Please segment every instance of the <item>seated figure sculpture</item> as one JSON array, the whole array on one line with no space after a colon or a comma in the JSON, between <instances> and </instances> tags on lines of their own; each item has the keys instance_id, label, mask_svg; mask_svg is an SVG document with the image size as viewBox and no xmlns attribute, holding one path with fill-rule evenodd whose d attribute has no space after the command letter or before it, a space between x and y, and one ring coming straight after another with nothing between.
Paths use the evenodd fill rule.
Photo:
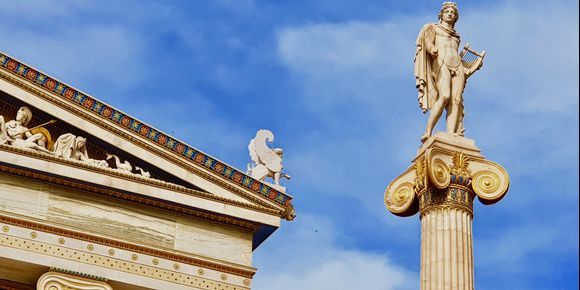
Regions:
<instances>
[{"instance_id":1,"label":"seated figure sculpture","mask_svg":"<svg viewBox=\"0 0 580 290\"><path fill-rule=\"evenodd\" d=\"M139 173L132 173L133 168L128 161L121 162L119 157L115 155L107 153L107 159L107 160L100 160L93 159L89 157L87 149L87 139L81 136L77 136L71 133L66 133L59 136L57 140L53 143L50 133L44 126L55 123L56 119L31 128L27 127L32 118L32 112L28 107L24 106L17 111L16 118L7 122L1 114L0 117L0 145L6 145L13 147L37 151L57 157L79 161L86 164L102 168L106 168L119 171L130 174L135 174L140 175L146 178L151 178L151 174L140 167L136 167ZM107 161L113 158L115 159L116 168L111 168Z\"/></svg>"},{"instance_id":2,"label":"seated figure sculpture","mask_svg":"<svg viewBox=\"0 0 580 290\"><path fill-rule=\"evenodd\" d=\"M54 151L52 152L55 156L70 159L81 161L85 163L105 168L109 167L108 163L104 160L99 160L91 159L88 155L86 144L86 138L80 136L76 136L70 133L67 133L60 136L55 143L54 147Z\"/></svg>"},{"instance_id":3,"label":"seated figure sculpture","mask_svg":"<svg viewBox=\"0 0 580 290\"><path fill-rule=\"evenodd\" d=\"M32 112L28 107L24 106L17 111L16 119L5 122L3 116L0 116L0 144L6 144L21 148L38 150L47 153L53 153L46 148L46 137L40 133L33 134L30 129L26 127L32 118Z\"/></svg>"}]
</instances>

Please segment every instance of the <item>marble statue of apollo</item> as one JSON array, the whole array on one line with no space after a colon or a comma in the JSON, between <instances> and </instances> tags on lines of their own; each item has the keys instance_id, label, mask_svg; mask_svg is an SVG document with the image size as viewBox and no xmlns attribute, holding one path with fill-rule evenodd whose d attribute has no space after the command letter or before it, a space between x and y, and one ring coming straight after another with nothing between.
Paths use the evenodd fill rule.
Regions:
<instances>
[{"instance_id":1,"label":"marble statue of apollo","mask_svg":"<svg viewBox=\"0 0 580 290\"><path fill-rule=\"evenodd\" d=\"M416 53L414 61L414 72L416 79L416 86L419 93L418 98L423 114L430 110L425 132L421 138L422 143L426 141L431 135L436 124L445 110L447 114L446 119L446 129L447 133L458 136L463 136L465 130L463 124L464 111L463 102L463 93L467 78L481 67L484 53L478 54L466 48L459 54L460 37L454 28L455 24L459 18L459 12L455 2L444 2L438 14L439 23L429 23L423 26L417 39L416 46ZM461 58L467 54L476 57L469 59Z\"/></svg>"}]
</instances>

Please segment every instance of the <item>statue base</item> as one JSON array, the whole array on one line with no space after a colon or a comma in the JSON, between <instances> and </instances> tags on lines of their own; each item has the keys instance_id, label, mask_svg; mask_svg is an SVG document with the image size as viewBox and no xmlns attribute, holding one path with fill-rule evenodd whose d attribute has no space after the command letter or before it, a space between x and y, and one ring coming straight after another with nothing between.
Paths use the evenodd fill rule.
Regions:
<instances>
[{"instance_id":1,"label":"statue base","mask_svg":"<svg viewBox=\"0 0 580 290\"><path fill-rule=\"evenodd\" d=\"M483 155L481 155L481 150L475 145L475 141L473 139L469 139L462 136L455 135L444 132L436 132L433 136L429 137L420 147L417 152L417 158L425 153L427 149L435 147L445 149L452 151L457 151L462 152L469 155L478 157L483 158Z\"/></svg>"}]
</instances>

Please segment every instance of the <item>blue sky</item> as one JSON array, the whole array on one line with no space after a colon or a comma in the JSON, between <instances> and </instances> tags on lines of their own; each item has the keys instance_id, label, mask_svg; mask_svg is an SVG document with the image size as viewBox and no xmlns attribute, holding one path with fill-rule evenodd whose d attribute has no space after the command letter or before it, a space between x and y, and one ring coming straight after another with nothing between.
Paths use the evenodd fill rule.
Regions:
<instances>
[{"instance_id":1,"label":"blue sky","mask_svg":"<svg viewBox=\"0 0 580 290\"><path fill-rule=\"evenodd\" d=\"M242 170L249 160L247 144L259 128L270 129L276 136L276 145L285 149L285 168L294 178L285 184L295 200L298 218L286 223L255 252L254 264L259 270L254 279L254 289L418 289L420 225L418 217L399 218L388 213L383 204L383 193L388 182L407 167L415 154L426 118L418 108L412 70L415 37L423 23L435 21L441 1L318 0L272 1L234 0L192 1L2 1L0 15L1 50L148 123ZM476 205L474 222L475 282L477 289L578 289L578 164L579 67L578 30L578 1L493 1L459 1L460 19L456 27L465 42L480 50L488 50L483 69L470 79L465 94L467 137L474 139L487 158L503 165L511 175L511 188L504 200L493 206Z\"/></svg>"}]
</instances>

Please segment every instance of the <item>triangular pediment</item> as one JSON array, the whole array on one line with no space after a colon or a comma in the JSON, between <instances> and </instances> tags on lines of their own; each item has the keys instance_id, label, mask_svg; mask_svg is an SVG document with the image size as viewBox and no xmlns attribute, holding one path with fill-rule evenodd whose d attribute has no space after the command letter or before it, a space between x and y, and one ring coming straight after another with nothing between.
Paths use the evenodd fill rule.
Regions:
<instances>
[{"instance_id":1,"label":"triangular pediment","mask_svg":"<svg viewBox=\"0 0 580 290\"><path fill-rule=\"evenodd\" d=\"M254 179L229 165L198 150L96 99L4 54L0 53L0 111L5 123L15 119L19 109L24 106L29 107L33 117L25 127L32 128L55 120L56 122L41 126L45 132L28 131L45 138L35 143L43 148L7 142L0 146L0 150L46 162L54 162L65 168L60 174L64 177L74 179L85 179L89 175L105 174L132 182L166 190L230 205L275 215L289 219L293 218L293 209L290 196L273 188L267 184ZM74 143L81 136L86 144L84 148L75 148ZM65 170L67 166L76 170ZM67 149L75 152L61 152Z\"/></svg>"}]
</instances>

